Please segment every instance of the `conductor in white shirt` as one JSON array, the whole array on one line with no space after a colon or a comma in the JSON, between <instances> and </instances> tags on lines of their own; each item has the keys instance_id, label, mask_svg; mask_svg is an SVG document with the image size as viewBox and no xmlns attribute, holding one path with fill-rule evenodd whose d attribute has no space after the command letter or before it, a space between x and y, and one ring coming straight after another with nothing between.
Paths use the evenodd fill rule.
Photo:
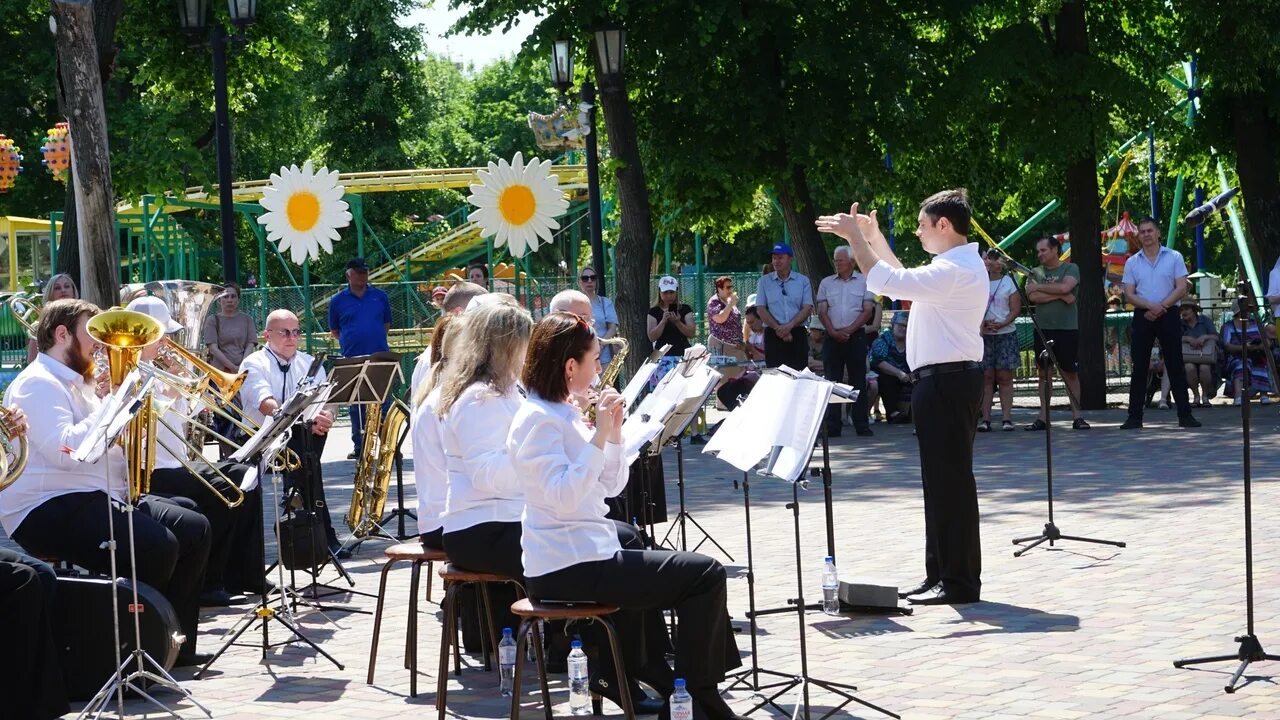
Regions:
<instances>
[{"instance_id":1,"label":"conductor in white shirt","mask_svg":"<svg viewBox=\"0 0 1280 720\"><path fill-rule=\"evenodd\" d=\"M83 300L62 299L45 306L36 327L38 357L18 374L5 392L4 403L17 405L27 414L29 457L25 472L0 495L0 523L11 538L34 556L59 558L99 573L110 573L110 557L102 546L109 536L105 503L110 503L110 518L116 541L116 571L127 575L130 567L130 537L134 538L137 578L163 593L173 606L186 639L179 652L178 665L198 665L209 658L196 653L199 595L210 550L211 535L209 521L195 509L156 496L142 495L133 512L132 536L127 520L126 458L122 449L114 444L94 463L75 462L63 448L79 446L102 416L105 407L90 376L96 342L85 329L89 319L100 312L96 306Z\"/></svg>"},{"instance_id":2,"label":"conductor in white shirt","mask_svg":"<svg viewBox=\"0 0 1280 720\"><path fill-rule=\"evenodd\" d=\"M269 313L264 331L265 346L247 356L240 365L240 371L247 374L240 393L246 415L259 424L278 409L296 393L299 383L309 375L316 358L298 349L301 335L300 323L296 315L288 310L279 309ZM321 517L331 551L337 552L340 548L324 496L319 460L335 415L326 407L313 420L309 442L305 444L302 432L294 431L288 444L303 460L301 468L285 473L284 486L287 491L302 482L315 511ZM326 378L324 367L318 367L314 376L319 383ZM311 461L304 457L306 445L310 445Z\"/></svg>"},{"instance_id":3,"label":"conductor in white shirt","mask_svg":"<svg viewBox=\"0 0 1280 720\"><path fill-rule=\"evenodd\" d=\"M879 229L874 215L859 214L856 202L849 212L818 218L818 229L847 239L871 292L912 302L906 349L908 362L916 379L912 396L912 411L917 431L923 487L926 527L925 580L905 595L912 604L933 605L977 602L980 597L981 554L976 483L972 470L973 444L982 394L984 345L980 332L988 298L988 274L975 243L968 243L972 212L964 189L941 191L922 202L916 231L924 250L935 257L926 267L904 269Z\"/></svg>"}]
</instances>

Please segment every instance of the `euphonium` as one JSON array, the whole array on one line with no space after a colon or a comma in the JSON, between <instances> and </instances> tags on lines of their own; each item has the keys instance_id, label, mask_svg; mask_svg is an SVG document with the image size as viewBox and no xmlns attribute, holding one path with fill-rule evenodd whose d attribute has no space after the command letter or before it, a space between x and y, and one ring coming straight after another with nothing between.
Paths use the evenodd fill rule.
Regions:
<instances>
[{"instance_id":1,"label":"euphonium","mask_svg":"<svg viewBox=\"0 0 1280 720\"><path fill-rule=\"evenodd\" d=\"M12 438L12 413L6 408L0 406L0 492L10 486L23 472L27 463L28 447L26 435L24 434Z\"/></svg>"},{"instance_id":2,"label":"euphonium","mask_svg":"<svg viewBox=\"0 0 1280 720\"><path fill-rule=\"evenodd\" d=\"M365 446L358 462L350 508L346 518L349 528L355 537L360 538L367 536L376 528L384 511L396 452L404 426L408 419L408 409L400 400L394 400L383 417L380 404L368 405L365 432Z\"/></svg>"}]
</instances>

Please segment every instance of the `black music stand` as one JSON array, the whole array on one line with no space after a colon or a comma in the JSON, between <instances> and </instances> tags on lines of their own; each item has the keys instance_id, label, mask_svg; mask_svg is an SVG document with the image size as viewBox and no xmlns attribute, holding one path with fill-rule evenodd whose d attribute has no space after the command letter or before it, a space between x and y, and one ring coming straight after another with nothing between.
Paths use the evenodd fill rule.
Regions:
<instances>
[{"instance_id":1,"label":"black music stand","mask_svg":"<svg viewBox=\"0 0 1280 720\"><path fill-rule=\"evenodd\" d=\"M403 380L400 353L386 351L364 356L335 359L328 377L334 388L329 403L351 405L369 405L376 404L385 406ZM363 518L360 524L352 529L352 535L343 545L343 549L354 551L367 540L377 538L393 541L404 540L403 517L407 515L416 518L416 514L403 506L403 482L400 446L408 432L404 432L396 440L397 492L398 507L382 518ZM400 517L399 536L392 536L383 526L393 517ZM369 457L366 445L357 461L357 476L359 466Z\"/></svg>"},{"instance_id":2,"label":"black music stand","mask_svg":"<svg viewBox=\"0 0 1280 720\"><path fill-rule=\"evenodd\" d=\"M269 648L290 644L296 640L304 642L326 658L341 670L344 666L301 632L292 615L297 603L296 592L284 583L282 563L276 562L278 578L275 591L264 591L256 605L246 612L229 632L229 637L210 659L192 675L197 680L233 645L259 647L265 662ZM238 462L257 461L260 482L265 480L269 473L272 490L272 507L277 508L281 469L284 464L284 457L294 426L311 406L321 407L327 385L303 382L295 394L260 427L231 458ZM269 620L276 620L293 634L290 638L280 643L271 643L269 636ZM262 634L260 643L244 644L238 642L241 636L254 625L255 621L260 622ZM276 526L276 536L280 537L280 513L273 508ZM272 606L272 594L278 594L279 608ZM265 532L262 538L262 557L265 558ZM300 430L309 433L310 427L304 424ZM268 585L264 576L264 586Z\"/></svg>"},{"instance_id":3,"label":"black music stand","mask_svg":"<svg viewBox=\"0 0 1280 720\"><path fill-rule=\"evenodd\" d=\"M788 600L788 607L755 610L753 567L748 570L750 612L748 612L753 648L752 667L743 670L735 684L744 683L749 674L754 678L753 688L759 691L768 690L770 694L744 714L749 715L768 705L785 714L777 699L794 689L797 694L796 706L790 716L797 718L802 702L805 720L810 718L810 686L818 687L840 697L842 701L819 718L823 720L854 702L894 718L901 716L855 696L856 686L815 678L809 675L805 613L816 606L804 603L799 490L808 485L807 476L833 387L832 383L816 376L771 373L763 377L746 401L734 411L704 448L704 453L715 454L744 472L744 498L749 529L750 511L747 473L758 464L758 474L786 481L792 485L792 501L785 506L792 512L796 566L797 596ZM755 653L758 616L788 612L795 613L798 625L800 674L790 673L760 667ZM790 408L802 407L801 413L789 412L785 422L756 420L763 413L778 414L777 398L794 398ZM760 674L780 679L761 687L759 682ZM753 559L748 538L749 564Z\"/></svg>"}]
</instances>

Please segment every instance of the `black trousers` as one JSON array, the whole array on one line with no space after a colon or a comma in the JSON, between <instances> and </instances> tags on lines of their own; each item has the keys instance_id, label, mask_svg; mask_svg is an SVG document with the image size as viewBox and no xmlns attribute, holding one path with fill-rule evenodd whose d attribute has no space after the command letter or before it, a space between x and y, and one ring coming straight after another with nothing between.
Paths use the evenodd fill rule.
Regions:
<instances>
[{"instance_id":1,"label":"black trousers","mask_svg":"<svg viewBox=\"0 0 1280 720\"><path fill-rule=\"evenodd\" d=\"M443 541L443 528L438 528L434 530L420 535L420 541L424 548L443 551L444 550Z\"/></svg>"},{"instance_id":2,"label":"black trousers","mask_svg":"<svg viewBox=\"0 0 1280 720\"><path fill-rule=\"evenodd\" d=\"M773 329L765 329L764 334L765 356L766 366L772 368L785 365L796 370L804 370L808 365L808 358L809 348L808 333L802 326L792 330L791 339L785 341L777 336Z\"/></svg>"},{"instance_id":3,"label":"black trousers","mask_svg":"<svg viewBox=\"0 0 1280 720\"><path fill-rule=\"evenodd\" d=\"M55 607L56 577L51 567L41 561L0 548L0 618L4 618L5 651L0 654L0 717L42 720L59 717L70 711L64 686L58 645L51 620L51 610Z\"/></svg>"},{"instance_id":4,"label":"black trousers","mask_svg":"<svg viewBox=\"0 0 1280 720\"><path fill-rule=\"evenodd\" d=\"M327 435L318 435L310 432L303 425L295 425L288 446L297 454L301 462L300 469L284 472L283 483L286 499L296 491L302 503L321 518L330 545L337 545L338 541L326 501L320 460L327 440Z\"/></svg>"},{"instance_id":5,"label":"black trousers","mask_svg":"<svg viewBox=\"0 0 1280 720\"><path fill-rule=\"evenodd\" d=\"M956 372L931 375L916 381L912 397L912 408L920 455L926 526L925 565L928 580L940 580L946 592L977 600L980 593L981 556L978 502L973 468L973 445L983 388L983 371L978 368Z\"/></svg>"},{"instance_id":6,"label":"black trousers","mask_svg":"<svg viewBox=\"0 0 1280 720\"><path fill-rule=\"evenodd\" d=\"M197 511L183 506L178 501L144 495L132 513L136 546L136 570L138 579L162 592L174 607L186 640L181 649L182 654L194 653L196 645L200 592L210 552L211 532L209 521ZM106 504L108 497L103 491L91 491L61 495L46 501L31 511L12 535L13 540L29 552L39 556L54 556L101 574L110 573L110 556L98 546L109 538ZM111 522L115 532L117 572L128 577L130 565L130 539L126 512L118 502L111 501Z\"/></svg>"},{"instance_id":7,"label":"black trousers","mask_svg":"<svg viewBox=\"0 0 1280 720\"><path fill-rule=\"evenodd\" d=\"M1131 327L1131 355L1132 371L1128 414L1129 418L1141 420L1144 413L1151 352L1156 338L1160 342L1162 358L1169 373L1170 385L1179 418L1189 417L1191 413L1186 378L1183 371L1181 322L1178 312L1167 312L1154 322L1147 320L1142 310L1135 310Z\"/></svg>"},{"instance_id":8,"label":"black trousers","mask_svg":"<svg viewBox=\"0 0 1280 720\"><path fill-rule=\"evenodd\" d=\"M469 570L494 573L510 577L526 586L521 559L521 522L486 522L453 532L445 532L442 537L444 549L449 557L450 563ZM515 588L508 583L489 587L491 617L499 632L504 628L512 628L513 634L518 627L519 618L509 611L516 598ZM471 603L462 603L463 608Z\"/></svg>"},{"instance_id":9,"label":"black trousers","mask_svg":"<svg viewBox=\"0 0 1280 720\"><path fill-rule=\"evenodd\" d=\"M859 330L852 333L849 340L841 342L828 335L823 342L823 362L824 372L827 379L851 385L860 391L858 398L852 406L852 422L856 429L869 428L866 394L866 364L867 356L866 335ZM829 430L839 430L843 425L841 416L844 404L831 404L827 408L826 422Z\"/></svg>"},{"instance_id":10,"label":"black trousers","mask_svg":"<svg viewBox=\"0 0 1280 720\"><path fill-rule=\"evenodd\" d=\"M257 589L261 586L264 567L262 560L262 493L260 483L253 491L246 493L240 505L231 509L220 497L235 498L228 482L206 468L202 468L201 477L217 489L216 493L186 468L156 468L151 474L151 487L153 494L164 497L185 497L195 502L199 510L209 521L211 532L211 549L203 586L205 591ZM220 462L216 466L238 486L249 467L240 463Z\"/></svg>"},{"instance_id":11,"label":"black trousers","mask_svg":"<svg viewBox=\"0 0 1280 720\"><path fill-rule=\"evenodd\" d=\"M877 376L879 395L887 412L891 415L898 410L899 403L905 401L911 401L910 393L913 387L911 383L905 383L893 375L880 371Z\"/></svg>"}]
</instances>

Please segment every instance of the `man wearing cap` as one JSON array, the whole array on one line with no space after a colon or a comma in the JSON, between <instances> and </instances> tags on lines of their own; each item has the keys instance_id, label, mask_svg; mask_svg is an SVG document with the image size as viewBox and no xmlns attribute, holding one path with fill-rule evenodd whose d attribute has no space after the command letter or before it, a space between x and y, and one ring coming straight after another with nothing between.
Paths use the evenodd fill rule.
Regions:
<instances>
[{"instance_id":1,"label":"man wearing cap","mask_svg":"<svg viewBox=\"0 0 1280 720\"><path fill-rule=\"evenodd\" d=\"M155 462L150 478L152 495L170 498L185 498L193 502L209 522L211 530L211 548L200 601L202 607L225 606L232 603L232 591L246 591L261 594L264 588L264 566L261 541L262 525L261 488L256 482L244 495L243 501L232 509L223 498L234 499L238 495L231 483L243 488L243 479L252 469L240 463L220 462L214 465L202 460L187 461L186 425L189 403L170 388L162 388L159 392L172 401L165 413L158 417ZM169 310L159 297L145 296L131 301L126 309L144 313L159 321L168 335L183 330L183 326L172 320ZM159 357L160 343L155 343L142 349L139 358L169 372L175 372L166 359ZM188 471L184 461L193 468Z\"/></svg>"},{"instance_id":2,"label":"man wearing cap","mask_svg":"<svg viewBox=\"0 0 1280 720\"><path fill-rule=\"evenodd\" d=\"M807 367L808 347L808 334L805 326L813 310L813 297L812 284L806 276L791 270L793 251L788 244L780 243L773 246L771 260L773 271L760 278L757 288L757 309L765 327L765 363L770 368L786 365L796 370L803 370Z\"/></svg>"},{"instance_id":3,"label":"man wearing cap","mask_svg":"<svg viewBox=\"0 0 1280 720\"><path fill-rule=\"evenodd\" d=\"M822 361L826 377L831 380L852 385L859 391L858 398L852 406L852 422L858 436L871 436L865 395L867 343L864 327L871 318L875 302L875 294L868 291L865 277L856 271L849 246L843 245L836 248L833 255L836 273L821 280L817 294L818 316L826 332L822 350ZM842 406L834 404L828 407L826 420L829 436L840 436L842 429Z\"/></svg>"},{"instance_id":4,"label":"man wearing cap","mask_svg":"<svg viewBox=\"0 0 1280 720\"><path fill-rule=\"evenodd\" d=\"M904 269L878 227L875 214L859 214L856 202L847 213L819 217L817 229L846 238L871 292L912 302L904 349L913 380L912 413L917 432L925 509L925 580L904 595L913 604L934 605L978 602L980 596L981 552L976 482L972 467L976 423L983 393L983 342L980 332L988 301L989 275L975 243L968 243L972 212L965 189L939 191L921 204L916 233L924 250L934 256L927 266Z\"/></svg>"},{"instance_id":5,"label":"man wearing cap","mask_svg":"<svg viewBox=\"0 0 1280 720\"><path fill-rule=\"evenodd\" d=\"M388 334L392 321L390 302L385 292L368 284L368 266L364 258L356 257L348 262L346 272L348 285L331 300L328 315L330 332L339 343L342 357L353 357L367 355L388 350ZM359 457L362 450L365 415L363 405L350 405L349 410L353 451L349 458Z\"/></svg>"}]
</instances>

